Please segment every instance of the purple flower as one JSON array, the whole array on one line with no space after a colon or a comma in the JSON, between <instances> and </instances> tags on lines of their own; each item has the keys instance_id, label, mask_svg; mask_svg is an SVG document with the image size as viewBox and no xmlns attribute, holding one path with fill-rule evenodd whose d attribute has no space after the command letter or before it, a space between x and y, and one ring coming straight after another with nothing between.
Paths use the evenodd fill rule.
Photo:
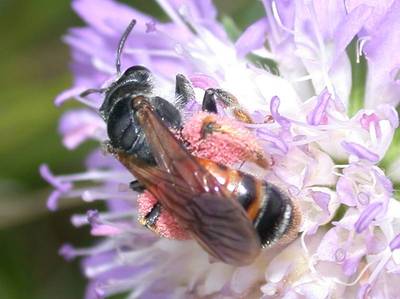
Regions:
<instances>
[{"instance_id":1,"label":"purple flower","mask_svg":"<svg viewBox=\"0 0 400 299\"><path fill-rule=\"evenodd\" d=\"M88 26L70 29L64 40L71 48L74 85L55 99L57 106L72 97L88 107L68 112L61 118L59 130L66 148L73 149L89 138L102 142L107 139L106 125L97 112L105 96L97 92L82 98L81 93L89 88L101 89L110 85L118 76L115 69L116 47L123 31L133 18L137 21L122 54L122 71L137 63L151 69L156 81L155 93L173 102L175 74L182 73L191 81L196 95L183 110L185 122L199 115L204 90L211 87L224 89L237 97L239 104L255 122L240 126L255 140L236 142L249 147L271 160L271 166L267 171L258 169L249 163L241 165L241 169L279 186L295 200L303 216L298 238L288 245L280 245L267 249L249 266L236 268L222 263L211 263L206 253L192 240L182 241L162 239L137 222L142 206L137 194L128 187L133 177L113 159L97 150L86 160L87 172L69 175L53 175L46 165L41 166L40 173L55 189L48 199L49 210L55 210L60 199L80 197L85 201L105 200L109 209L71 216L73 226L90 225L92 235L102 239L90 248L76 248L66 243L59 252L68 260L83 256L83 270L89 281L86 298L103 298L119 293L128 293L128 298L365 298L395 298L400 280L400 204L394 198L392 180L400 181L400 157L388 171L380 167L399 124L396 109L400 96L399 71L400 62L397 55L400 2L356 0L348 1L308 1L264 0L265 16L251 24L236 41L230 40L217 18L217 12L211 1L157 0L171 20L163 23L124 4L111 0L74 0L72 6ZM357 45L357 61L365 55L368 72L365 84L364 108L351 117L348 112L352 88L364 89L350 80L360 66L351 64L347 49L353 40ZM249 58L276 62L276 71ZM220 113L234 123L233 109L225 108Z\"/></svg>"}]
</instances>

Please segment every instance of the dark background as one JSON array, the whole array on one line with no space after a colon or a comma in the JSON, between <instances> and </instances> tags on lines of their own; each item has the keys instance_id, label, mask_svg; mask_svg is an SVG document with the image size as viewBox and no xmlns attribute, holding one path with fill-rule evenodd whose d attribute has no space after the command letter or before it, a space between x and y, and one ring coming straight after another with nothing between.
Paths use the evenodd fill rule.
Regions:
<instances>
[{"instance_id":1,"label":"dark background","mask_svg":"<svg viewBox=\"0 0 400 299\"><path fill-rule=\"evenodd\" d=\"M12 299L83 298L85 280L79 269L79 260L68 264L56 253L63 243L68 242L78 246L89 245L92 241L86 229L74 229L68 220L73 213L84 211L90 207L78 201L63 201L60 211L53 213L47 211L45 205L46 198L51 190L38 174L38 168L41 163L48 163L53 171L59 174L83 171L82 159L97 144L87 143L72 152L63 148L57 130L58 120L62 112L79 105L70 101L60 108L53 106L53 99L57 94L71 85L71 76L68 69L69 50L61 41L61 37L69 27L83 25L82 21L71 11L69 1L37 0L33 1L19 0L0 0L0 181L0 299ZM231 16L239 28L243 28L264 13L259 1L238 1L220 0L215 1L222 16ZM150 0L139 0L135 1L124 1L141 10L166 19L156 4ZM226 23L231 27L229 20L225 18Z\"/></svg>"}]
</instances>

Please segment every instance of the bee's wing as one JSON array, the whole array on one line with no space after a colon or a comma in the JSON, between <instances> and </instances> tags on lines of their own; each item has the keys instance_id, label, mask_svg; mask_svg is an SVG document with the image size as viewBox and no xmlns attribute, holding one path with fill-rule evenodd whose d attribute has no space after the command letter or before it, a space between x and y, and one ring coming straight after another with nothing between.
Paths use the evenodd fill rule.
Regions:
<instances>
[{"instance_id":1,"label":"bee's wing","mask_svg":"<svg viewBox=\"0 0 400 299\"><path fill-rule=\"evenodd\" d=\"M197 159L190 154L181 144L165 125L161 119L153 111L150 106L144 106L138 114L138 121L145 133L146 138L149 144L158 166L166 172L177 178L181 178L185 181L188 188L194 192L200 193L204 191L214 194L222 195L223 190L221 190L220 185L215 178L198 163Z\"/></svg>"},{"instance_id":2,"label":"bee's wing","mask_svg":"<svg viewBox=\"0 0 400 299\"><path fill-rule=\"evenodd\" d=\"M208 253L220 261L230 264L240 266L251 263L259 254L261 247L260 241L252 224L248 218L244 210L237 201L206 192L200 193L194 193L182 178L175 177L165 171L152 167L138 167L134 166L133 172L136 177L145 184L147 189L158 199L163 207L170 211L180 225L191 234Z\"/></svg>"},{"instance_id":3,"label":"bee's wing","mask_svg":"<svg viewBox=\"0 0 400 299\"><path fill-rule=\"evenodd\" d=\"M189 225L194 237L199 243L209 254L226 263L239 266L250 264L259 254L261 247L260 241L253 226L247 217L244 210L237 201L217 197L206 193L193 198L189 203L187 210L191 213L194 220Z\"/></svg>"},{"instance_id":4,"label":"bee's wing","mask_svg":"<svg viewBox=\"0 0 400 299\"><path fill-rule=\"evenodd\" d=\"M198 160L184 149L181 144L153 111L150 106L143 106L138 114L138 118L140 125L143 129L159 168L139 164L137 160L129 163L134 158L129 155L125 155L128 163L124 163L132 172L160 202L175 217L177 221L184 229L188 230L204 249L215 258L229 264L238 265L244 265L253 261L260 251L261 246L260 241L252 224L248 218L242 206L236 201L229 198L230 193L200 164Z\"/></svg>"}]
</instances>

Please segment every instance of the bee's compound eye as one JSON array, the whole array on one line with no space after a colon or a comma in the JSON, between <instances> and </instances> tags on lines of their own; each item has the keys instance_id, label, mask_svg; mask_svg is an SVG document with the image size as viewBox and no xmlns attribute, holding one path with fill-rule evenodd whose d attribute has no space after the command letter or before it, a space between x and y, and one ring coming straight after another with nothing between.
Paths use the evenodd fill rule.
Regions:
<instances>
[{"instance_id":1,"label":"bee's compound eye","mask_svg":"<svg viewBox=\"0 0 400 299\"><path fill-rule=\"evenodd\" d=\"M149 144L148 144L143 130L137 122L133 115L133 111L131 105L131 98L125 98L114 104L110 112L107 124L107 131L112 147L120 149L130 154L134 154L139 159L149 164L154 165L155 161L150 148Z\"/></svg>"},{"instance_id":2,"label":"bee's compound eye","mask_svg":"<svg viewBox=\"0 0 400 299\"><path fill-rule=\"evenodd\" d=\"M107 127L108 135L110 139L111 143L114 147L125 149L130 147L134 140L134 136L129 136L132 135L128 132L132 131L133 124L129 104L129 98L120 101L114 104L114 106L110 109L108 118L107 123ZM127 136L131 144L129 145L127 140Z\"/></svg>"}]
</instances>

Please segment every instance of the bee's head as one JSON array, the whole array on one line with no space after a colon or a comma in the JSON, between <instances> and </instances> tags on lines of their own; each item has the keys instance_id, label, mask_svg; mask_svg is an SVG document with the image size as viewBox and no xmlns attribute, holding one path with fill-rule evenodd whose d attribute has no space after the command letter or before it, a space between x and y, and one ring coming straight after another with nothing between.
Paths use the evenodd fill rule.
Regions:
<instances>
[{"instance_id":1,"label":"bee's head","mask_svg":"<svg viewBox=\"0 0 400 299\"><path fill-rule=\"evenodd\" d=\"M152 75L150 71L146 67L138 65L130 67L121 75L119 79L112 83L107 89L105 93L105 97L102 105L99 110L100 113L104 120L107 121L111 110L114 105L121 100L126 97L131 98L136 95L150 95L152 91Z\"/></svg>"}]
</instances>

